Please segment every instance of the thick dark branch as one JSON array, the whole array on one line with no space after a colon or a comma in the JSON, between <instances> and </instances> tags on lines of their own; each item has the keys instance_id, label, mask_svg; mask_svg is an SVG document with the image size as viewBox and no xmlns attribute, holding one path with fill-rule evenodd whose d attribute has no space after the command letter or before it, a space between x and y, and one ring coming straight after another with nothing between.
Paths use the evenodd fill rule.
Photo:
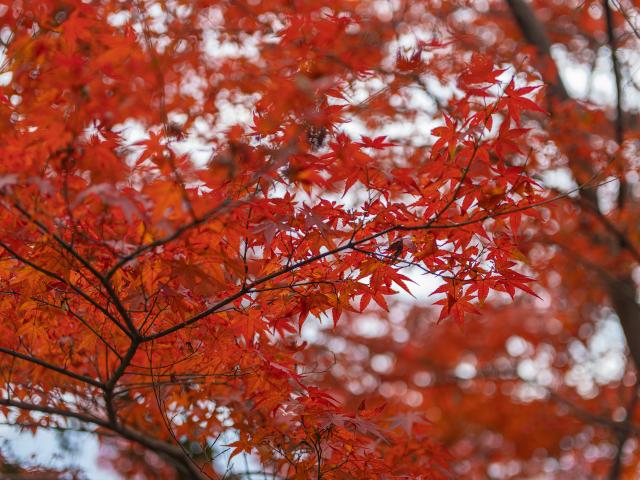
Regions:
<instances>
[{"instance_id":1,"label":"thick dark branch","mask_svg":"<svg viewBox=\"0 0 640 480\"><path fill-rule=\"evenodd\" d=\"M635 300L637 287L630 275L624 275L623 277L608 281L607 286L612 305L618 316L626 338L628 347L637 369L640 369L640 307ZM537 18L534 12L525 0L505 0L509 6L526 40L537 47L538 51L545 55L550 55L550 43L544 27ZM618 248L625 248L635 256L637 252L633 245L628 239L622 240L622 236L618 229L608 229L617 238L617 242L612 242L612 254L618 254ZM565 100L569 98L560 78L556 80L557 87L551 93L561 100ZM585 200L591 203L594 211L598 210L595 192L585 195ZM616 127L617 135L620 140L624 133L619 131L623 123L619 123ZM618 62L614 49L615 42L611 45L614 62ZM610 41L614 41L612 29L610 35ZM618 89L618 101L620 103L621 93ZM618 112L618 117L622 122L622 116ZM605 0L605 10L609 7ZM622 190L624 190L623 182L621 182ZM612 28L612 24L606 28ZM613 73L619 75L619 71Z\"/></svg>"},{"instance_id":2,"label":"thick dark branch","mask_svg":"<svg viewBox=\"0 0 640 480\"><path fill-rule=\"evenodd\" d=\"M637 262L640 263L640 252L633 243L616 225L611 222L611 220L589 201L581 201L580 203L590 211L609 233L614 235L622 248L626 249Z\"/></svg>"},{"instance_id":3,"label":"thick dark branch","mask_svg":"<svg viewBox=\"0 0 640 480\"><path fill-rule=\"evenodd\" d=\"M630 400L626 410L626 416L623 425L625 427L618 432L618 437L617 450L609 472L609 480L617 480L621 477L622 471L622 463L624 450L624 446L628 439L631 433L631 427L635 409L638 399L638 393L637 386L634 386Z\"/></svg>"},{"instance_id":4,"label":"thick dark branch","mask_svg":"<svg viewBox=\"0 0 640 480\"><path fill-rule=\"evenodd\" d=\"M607 34L609 47L611 51L611 56L616 88L616 109L615 132L616 141L620 147L623 141L624 133L624 120L622 108L622 79L619 62L617 56L617 44L614 31L613 14L608 0L603 0L603 6L605 13Z\"/></svg>"},{"instance_id":5,"label":"thick dark branch","mask_svg":"<svg viewBox=\"0 0 640 480\"><path fill-rule=\"evenodd\" d=\"M133 341L122 359L120 364L106 383L106 388L109 390L113 390L119 379L123 376L126 369L130 364L139 346L140 342L138 341Z\"/></svg>"},{"instance_id":6,"label":"thick dark branch","mask_svg":"<svg viewBox=\"0 0 640 480\"><path fill-rule=\"evenodd\" d=\"M182 470L193 480L203 480L208 479L193 462L191 459L186 456L182 449L175 445L147 436L140 432L123 427L113 429L126 439L136 442L141 445L154 452L171 459L178 468Z\"/></svg>"},{"instance_id":7,"label":"thick dark branch","mask_svg":"<svg viewBox=\"0 0 640 480\"><path fill-rule=\"evenodd\" d=\"M588 424L600 426L614 433L619 434L623 433L627 436L640 437L640 427L634 424L630 415L627 418L625 422L618 422L613 420L609 415L595 413L577 404L570 399L554 391L547 386L541 385L535 381L531 380L525 380L518 374L516 369L497 370L493 368L478 370L475 379L512 382L517 381L533 386L545 392L550 400L567 408L572 416L583 421ZM437 373L435 382L431 384L431 387L438 388L444 385L447 386L452 385L460 388L459 383L461 379L456 374L429 362L429 366L431 370L446 370Z\"/></svg>"},{"instance_id":8,"label":"thick dark branch","mask_svg":"<svg viewBox=\"0 0 640 480\"><path fill-rule=\"evenodd\" d=\"M35 357L2 347L0 347L0 353L4 354L38 365L42 367L56 372L74 379L102 389L105 386L99 381L94 379L57 366Z\"/></svg>"},{"instance_id":9,"label":"thick dark branch","mask_svg":"<svg viewBox=\"0 0 640 480\"><path fill-rule=\"evenodd\" d=\"M622 78L617 55L617 44L614 31L613 13L608 0L603 0L603 7L605 12L606 26L609 47L611 52L611 56L616 89L616 115L614 128L615 130L615 138L619 148L621 148L624 140L624 120L622 106ZM620 186L618 194L618 207L623 209L628 189L625 179L621 177L620 182Z\"/></svg>"},{"instance_id":10,"label":"thick dark branch","mask_svg":"<svg viewBox=\"0 0 640 480\"><path fill-rule=\"evenodd\" d=\"M32 422L2 422L0 425L21 429L42 429L53 430L61 432L70 432L79 433L109 437L117 437L118 435L111 432L90 430L86 428L80 427L76 428L72 427L66 427L48 424L41 422L34 421Z\"/></svg>"},{"instance_id":11,"label":"thick dark branch","mask_svg":"<svg viewBox=\"0 0 640 480\"><path fill-rule=\"evenodd\" d=\"M171 459L187 472L192 478L197 480L205 478L202 474L184 455L180 448L163 441L150 437L131 429L113 424L107 420L87 414L62 409L45 405L38 405L17 400L5 399L0 398L0 405L27 411L33 411L47 414L60 416L64 418L73 418L83 422L99 426L118 434L124 438L135 442L153 451Z\"/></svg>"},{"instance_id":12,"label":"thick dark branch","mask_svg":"<svg viewBox=\"0 0 640 480\"><path fill-rule=\"evenodd\" d=\"M637 369L640 367L640 307L636 301L637 291L636 284L630 274L611 282L607 285L612 305L619 319L624 332L628 347Z\"/></svg>"},{"instance_id":13,"label":"thick dark branch","mask_svg":"<svg viewBox=\"0 0 640 480\"><path fill-rule=\"evenodd\" d=\"M586 409L577 405L571 401L554 392L547 388L546 389L550 398L554 401L570 409L572 415L585 421L590 424L599 425L612 431L613 432L626 432L627 435L632 434L635 436L640 436L640 428L630 423L625 424L615 421L608 417L593 413Z\"/></svg>"},{"instance_id":14,"label":"thick dark branch","mask_svg":"<svg viewBox=\"0 0 640 480\"><path fill-rule=\"evenodd\" d=\"M547 60L551 60L551 42L542 23L539 20L529 5L525 0L505 0L509 7L523 35L527 42L536 47L540 55ZM553 92L559 100L566 100L570 98L559 74L551 86Z\"/></svg>"},{"instance_id":15,"label":"thick dark branch","mask_svg":"<svg viewBox=\"0 0 640 480\"><path fill-rule=\"evenodd\" d=\"M17 409L28 411L35 411L52 415L58 415L67 418L73 418L82 421L82 422L94 424L108 429L113 430L110 425L109 422L104 419L87 414L71 411L45 405L38 405L17 400L5 399L0 398L0 405L8 407L19 408Z\"/></svg>"},{"instance_id":16,"label":"thick dark branch","mask_svg":"<svg viewBox=\"0 0 640 480\"><path fill-rule=\"evenodd\" d=\"M104 390L104 398L108 416L111 423L116 426L120 427L120 420L118 416L114 398L115 396L114 390L119 380L124 374L126 370L129 366L140 344L140 339L133 339L129 348L122 359L118 367L107 381Z\"/></svg>"}]
</instances>

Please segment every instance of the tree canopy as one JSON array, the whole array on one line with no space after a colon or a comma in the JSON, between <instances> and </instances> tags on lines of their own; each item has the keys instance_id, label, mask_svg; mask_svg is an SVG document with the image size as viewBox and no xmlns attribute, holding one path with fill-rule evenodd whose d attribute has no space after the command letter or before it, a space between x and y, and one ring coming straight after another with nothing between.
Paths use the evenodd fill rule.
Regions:
<instances>
[{"instance_id":1,"label":"tree canopy","mask_svg":"<svg viewBox=\"0 0 640 480\"><path fill-rule=\"evenodd\" d=\"M638 215L637 22L634 1L251 0L0 0L0 420L18 429L84 430L101 441L102 461L125 478L261 478L312 479L433 478L577 478L634 476L637 460L636 369L640 364L640 308L637 301Z\"/></svg>"}]
</instances>

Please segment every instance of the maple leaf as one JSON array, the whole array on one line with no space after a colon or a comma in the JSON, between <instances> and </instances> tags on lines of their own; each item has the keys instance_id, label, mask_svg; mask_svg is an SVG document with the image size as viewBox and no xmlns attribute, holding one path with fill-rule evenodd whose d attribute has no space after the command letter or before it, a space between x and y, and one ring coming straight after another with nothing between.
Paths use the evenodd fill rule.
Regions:
<instances>
[{"instance_id":1,"label":"maple leaf","mask_svg":"<svg viewBox=\"0 0 640 480\"><path fill-rule=\"evenodd\" d=\"M535 111L543 113L547 112L537 104L524 96L542 87L540 86L534 86L515 89L512 83L510 83L505 90L505 97L501 100L506 105L510 117L513 118L517 125L519 126L521 122L521 111Z\"/></svg>"},{"instance_id":2,"label":"maple leaf","mask_svg":"<svg viewBox=\"0 0 640 480\"><path fill-rule=\"evenodd\" d=\"M418 424L422 424L429 423L421 412L410 411L408 412L403 412L393 416L389 419L391 422L389 428L392 429L400 428L407 436L413 436L413 429L414 425Z\"/></svg>"},{"instance_id":3,"label":"maple leaf","mask_svg":"<svg viewBox=\"0 0 640 480\"><path fill-rule=\"evenodd\" d=\"M495 84L499 76L507 70L503 69L496 69L493 60L489 56L474 52L465 72L460 77L460 81L464 84L472 85L486 83Z\"/></svg>"},{"instance_id":4,"label":"maple leaf","mask_svg":"<svg viewBox=\"0 0 640 480\"><path fill-rule=\"evenodd\" d=\"M233 449L229 457L229 462L234 457L239 454L244 452L249 453L253 450L253 445L249 438L245 437L224 446L227 447L232 447Z\"/></svg>"},{"instance_id":5,"label":"maple leaf","mask_svg":"<svg viewBox=\"0 0 640 480\"><path fill-rule=\"evenodd\" d=\"M356 143L366 148L381 149L394 146L397 144L390 142L386 142L386 136L382 136L374 138L372 138L365 136L362 137L362 142Z\"/></svg>"},{"instance_id":6,"label":"maple leaf","mask_svg":"<svg viewBox=\"0 0 640 480\"><path fill-rule=\"evenodd\" d=\"M163 140L164 137L162 132L156 132L150 131L148 139L139 141L134 144L135 145L143 147L142 153L138 158L137 163L140 164L149 158L153 158L155 162L159 162L163 158L166 146Z\"/></svg>"}]
</instances>

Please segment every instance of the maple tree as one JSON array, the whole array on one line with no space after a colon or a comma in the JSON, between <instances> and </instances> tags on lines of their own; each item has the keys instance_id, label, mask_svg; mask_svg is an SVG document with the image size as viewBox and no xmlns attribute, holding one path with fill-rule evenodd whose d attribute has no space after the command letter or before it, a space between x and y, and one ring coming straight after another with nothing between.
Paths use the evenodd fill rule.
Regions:
<instances>
[{"instance_id":1,"label":"maple tree","mask_svg":"<svg viewBox=\"0 0 640 480\"><path fill-rule=\"evenodd\" d=\"M622 448L634 427L592 412L594 399L613 401L617 390L634 399L633 382L603 385L603 395L579 396L569 381L527 398L517 361L504 353L505 343L533 352L552 349L557 378L573 364L560 354L583 325L594 325L608 301L621 320L633 360L640 361L632 267L639 257L634 247L633 130L620 101L623 68L615 60L617 109L607 107L571 99L549 54L552 42L567 45L567 54L581 60L585 43L593 50L608 44L614 53L637 45L631 9L591 1L583 13L553 2L411 2L248 0L67 0L0 2L3 61L0 94L0 284L0 413L7 424L32 430L84 428L101 440L104 460L126 478L230 478L218 459L226 452L231 464L243 456L256 467L233 475L263 474L277 478L447 478L455 473L484 476L490 463L519 472L543 469L539 449L555 460L562 443L596 424L598 441L615 437ZM434 302L428 311L418 308L398 317L396 295L403 291ZM614 208L603 209L596 188L610 177L622 179ZM565 168L576 182L571 191L553 191L543 174ZM373 317L391 332L401 321L408 336L370 335L360 325ZM452 374L470 354L475 355L472 376ZM583 415L559 415L550 395ZM608 275L584 286L584 277L606 269ZM321 323L322 331L311 338L302 330ZM575 455L596 441L574 441ZM525 427L533 419L556 430ZM549 30L537 15L554 19ZM548 299L544 309L536 304L536 296ZM594 471L612 462L596 461Z\"/></svg>"}]
</instances>

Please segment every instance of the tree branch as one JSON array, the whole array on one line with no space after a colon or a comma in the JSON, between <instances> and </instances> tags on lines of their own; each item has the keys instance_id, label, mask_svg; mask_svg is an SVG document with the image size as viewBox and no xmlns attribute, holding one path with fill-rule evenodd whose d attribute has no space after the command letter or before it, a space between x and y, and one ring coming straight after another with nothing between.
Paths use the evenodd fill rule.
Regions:
<instances>
[{"instance_id":1,"label":"tree branch","mask_svg":"<svg viewBox=\"0 0 640 480\"><path fill-rule=\"evenodd\" d=\"M105 385L103 383L90 377L85 376L57 366L38 358L15 351L4 347L0 347L0 353L4 354L38 365L42 367L56 372L74 379L102 389Z\"/></svg>"},{"instance_id":2,"label":"tree branch","mask_svg":"<svg viewBox=\"0 0 640 480\"><path fill-rule=\"evenodd\" d=\"M638 390L636 385L633 389L631 398L626 409L626 415L623 425L622 423L623 428L618 432L618 439L616 455L613 461L609 474L609 480L617 480L620 478L622 471L622 461L624 445L632 432L631 430L634 412L638 399Z\"/></svg>"},{"instance_id":3,"label":"tree branch","mask_svg":"<svg viewBox=\"0 0 640 480\"><path fill-rule=\"evenodd\" d=\"M183 452L178 447L156 439L147 436L137 431L121 426L112 424L110 421L87 414L62 409L45 405L38 405L17 400L5 399L0 398L0 405L27 411L32 411L44 413L52 415L58 415L65 418L73 418L81 421L99 426L118 434L124 438L137 443L150 450L165 456L175 462L195 480L201 480L205 478L184 456Z\"/></svg>"},{"instance_id":4,"label":"tree branch","mask_svg":"<svg viewBox=\"0 0 640 480\"><path fill-rule=\"evenodd\" d=\"M133 336L127 329L127 328L120 323L116 317L112 315L109 311L81 289L76 286L59 275L44 268L27 259L19 254L2 241L0 241L0 246L18 261L28 266L34 270L42 274L58 281L67 286L100 311L105 315L124 333L129 337Z\"/></svg>"},{"instance_id":5,"label":"tree branch","mask_svg":"<svg viewBox=\"0 0 640 480\"><path fill-rule=\"evenodd\" d=\"M606 283L612 305L619 319L624 332L628 347L637 369L640 370L640 307L635 300L637 288L635 282L628 273ZM525 0L505 0L526 40L537 48L540 53L549 57L551 44L544 27L537 18L534 11ZM636 252L629 241L621 242L617 229L609 231L617 238L618 242L612 242L612 254L619 254L616 250L621 247L628 249L634 256ZM556 80L556 87L550 92L562 101L570 98L559 76ZM585 200L591 202L594 210L598 210L596 195L585 195ZM618 91L618 103L620 100L620 91ZM615 129L619 132L621 123ZM609 4L605 1L605 10ZM622 116L618 115L620 122L622 121ZM571 168L576 178L575 170Z\"/></svg>"},{"instance_id":6,"label":"tree branch","mask_svg":"<svg viewBox=\"0 0 640 480\"><path fill-rule=\"evenodd\" d=\"M536 47L539 53L544 60L553 62L551 55L551 42L543 25L525 0L505 0L509 7L523 35L527 42ZM552 93L560 100L564 101L570 98L563 82L558 74L551 86Z\"/></svg>"},{"instance_id":7,"label":"tree branch","mask_svg":"<svg viewBox=\"0 0 640 480\"><path fill-rule=\"evenodd\" d=\"M115 291L109 279L104 276L83 256L72 246L65 241L32 215L18 203L14 201L13 205L22 215L35 225L44 233L52 238L66 251L79 261L81 265L94 275L106 290L116 309L122 318L133 336L137 336L137 330L128 312L122 303L118 295Z\"/></svg>"},{"instance_id":8,"label":"tree branch","mask_svg":"<svg viewBox=\"0 0 640 480\"><path fill-rule=\"evenodd\" d=\"M616 89L616 115L614 127L615 131L615 138L619 149L621 149L624 141L624 122L622 106L622 80L619 62L617 56L617 45L614 30L613 15L612 10L609 4L609 0L603 0L603 7L605 12L606 26L609 47L611 52L611 57ZM628 190L625 178L621 178L617 201L619 207L623 209Z\"/></svg>"}]
</instances>

